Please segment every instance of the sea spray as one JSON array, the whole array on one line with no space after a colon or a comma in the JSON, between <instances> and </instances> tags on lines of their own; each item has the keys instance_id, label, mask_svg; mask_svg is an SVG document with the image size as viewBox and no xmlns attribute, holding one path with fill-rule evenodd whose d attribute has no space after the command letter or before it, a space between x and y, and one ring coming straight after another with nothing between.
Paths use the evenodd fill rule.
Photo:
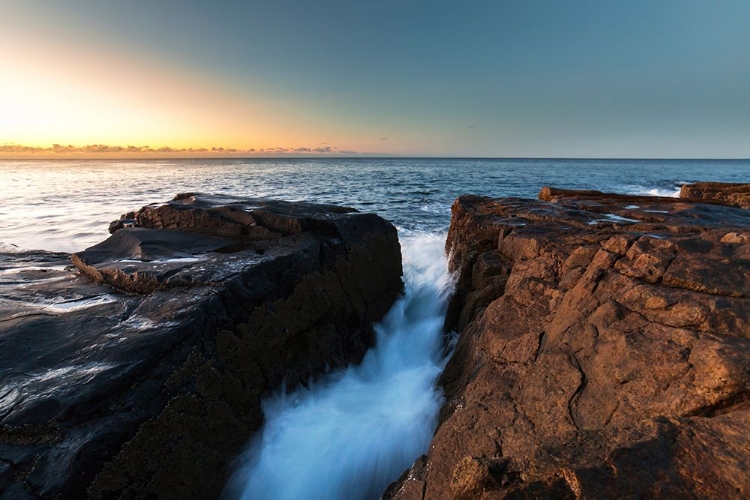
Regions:
<instances>
[{"instance_id":1,"label":"sea spray","mask_svg":"<svg viewBox=\"0 0 750 500\"><path fill-rule=\"evenodd\" d=\"M306 388L301 388L291 393L278 393L264 402L265 426L249 447L228 489L229 496L244 499L360 499L379 498L386 486L427 449L436 425L443 394L435 385L446 359L442 328L448 300L452 287L444 253L444 235L412 233L401 237L404 266L405 293L376 328L377 344L365 356L361 364L327 376Z\"/></svg>"}]
</instances>

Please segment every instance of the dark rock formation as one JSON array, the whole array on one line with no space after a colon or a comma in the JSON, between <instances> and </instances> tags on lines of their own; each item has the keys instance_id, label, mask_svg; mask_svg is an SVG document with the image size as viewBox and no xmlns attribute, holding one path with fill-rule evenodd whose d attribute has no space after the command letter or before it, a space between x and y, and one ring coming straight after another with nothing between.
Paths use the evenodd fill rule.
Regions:
<instances>
[{"instance_id":1,"label":"dark rock formation","mask_svg":"<svg viewBox=\"0 0 750 500\"><path fill-rule=\"evenodd\" d=\"M326 368L359 360L374 338L371 324L383 316L401 290L400 249L395 228L380 217L340 207L186 194L164 205L146 207L112 224L113 235L106 241L72 257L85 280L76 275L67 255L38 253L0 256L0 426L0 490L6 498L151 498L216 498L223 488L233 461L262 421L260 398L271 389L303 383Z\"/></svg>"},{"instance_id":2,"label":"dark rock formation","mask_svg":"<svg viewBox=\"0 0 750 500\"><path fill-rule=\"evenodd\" d=\"M447 242L451 268L459 273L457 288L446 322L461 333L457 348L441 379L447 399L429 452L388 489L385 498L404 499L589 498L749 498L750 489L750 212L739 208L690 200L625 196L544 188L540 194L543 201L462 196L454 202L452 222Z\"/></svg>"}]
</instances>

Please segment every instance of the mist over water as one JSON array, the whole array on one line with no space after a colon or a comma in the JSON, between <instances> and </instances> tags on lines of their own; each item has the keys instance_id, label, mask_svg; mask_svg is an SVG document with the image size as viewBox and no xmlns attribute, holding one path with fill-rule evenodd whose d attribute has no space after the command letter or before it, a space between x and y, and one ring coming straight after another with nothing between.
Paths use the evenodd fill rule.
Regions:
<instances>
[{"instance_id":1,"label":"mist over water","mask_svg":"<svg viewBox=\"0 0 750 500\"><path fill-rule=\"evenodd\" d=\"M377 345L368 351L361 364L326 376L306 388L301 388L291 393L278 393L264 402L265 426L249 447L228 489L229 498L252 499L364 499L379 498L385 488L427 450L437 423L437 416L443 396L435 383L447 359L442 327L452 285L444 253L444 235L425 233L402 234L401 240L404 263L405 293L377 327Z\"/></svg>"}]
</instances>

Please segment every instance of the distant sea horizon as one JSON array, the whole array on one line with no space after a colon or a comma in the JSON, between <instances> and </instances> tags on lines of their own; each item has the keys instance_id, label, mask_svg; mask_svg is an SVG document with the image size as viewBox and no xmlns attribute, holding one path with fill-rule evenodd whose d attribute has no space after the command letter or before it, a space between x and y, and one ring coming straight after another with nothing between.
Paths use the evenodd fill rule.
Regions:
<instances>
[{"instance_id":1,"label":"distant sea horizon","mask_svg":"<svg viewBox=\"0 0 750 500\"><path fill-rule=\"evenodd\" d=\"M385 154L369 155L365 154L357 155L326 155L310 156L289 154L285 155L223 156L145 156L71 156L67 157L53 156L27 156L9 157L0 156L0 161L31 161L35 160L42 161L56 160L61 161L81 160L92 161L109 160L113 161L128 160L265 160L279 160L290 159L313 160L328 159L335 160L378 159L423 160L477 160L514 161L525 160L532 161L541 160L578 161L750 161L750 157L652 157L512 157L476 156L432 156L410 155L389 155Z\"/></svg>"}]
</instances>

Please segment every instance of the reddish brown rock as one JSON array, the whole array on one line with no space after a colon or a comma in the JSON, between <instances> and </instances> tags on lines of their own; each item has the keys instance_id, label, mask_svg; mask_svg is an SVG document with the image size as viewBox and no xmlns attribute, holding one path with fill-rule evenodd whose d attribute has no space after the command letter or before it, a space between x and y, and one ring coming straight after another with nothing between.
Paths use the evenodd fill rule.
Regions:
<instances>
[{"instance_id":1,"label":"reddish brown rock","mask_svg":"<svg viewBox=\"0 0 750 500\"><path fill-rule=\"evenodd\" d=\"M735 207L670 198L635 197L544 188L539 195L544 201L463 196L456 200L447 243L451 269L460 274L446 324L461 334L456 350L441 379L447 400L429 452L387 490L386 498L413 499L484 498L747 498L750 494L750 232L750 212Z\"/></svg>"},{"instance_id":2,"label":"reddish brown rock","mask_svg":"<svg viewBox=\"0 0 750 500\"><path fill-rule=\"evenodd\" d=\"M698 183L683 185L680 192L680 198L713 200L730 205L734 205L743 208L750 208L750 184L734 183L702 182Z\"/></svg>"}]
</instances>

